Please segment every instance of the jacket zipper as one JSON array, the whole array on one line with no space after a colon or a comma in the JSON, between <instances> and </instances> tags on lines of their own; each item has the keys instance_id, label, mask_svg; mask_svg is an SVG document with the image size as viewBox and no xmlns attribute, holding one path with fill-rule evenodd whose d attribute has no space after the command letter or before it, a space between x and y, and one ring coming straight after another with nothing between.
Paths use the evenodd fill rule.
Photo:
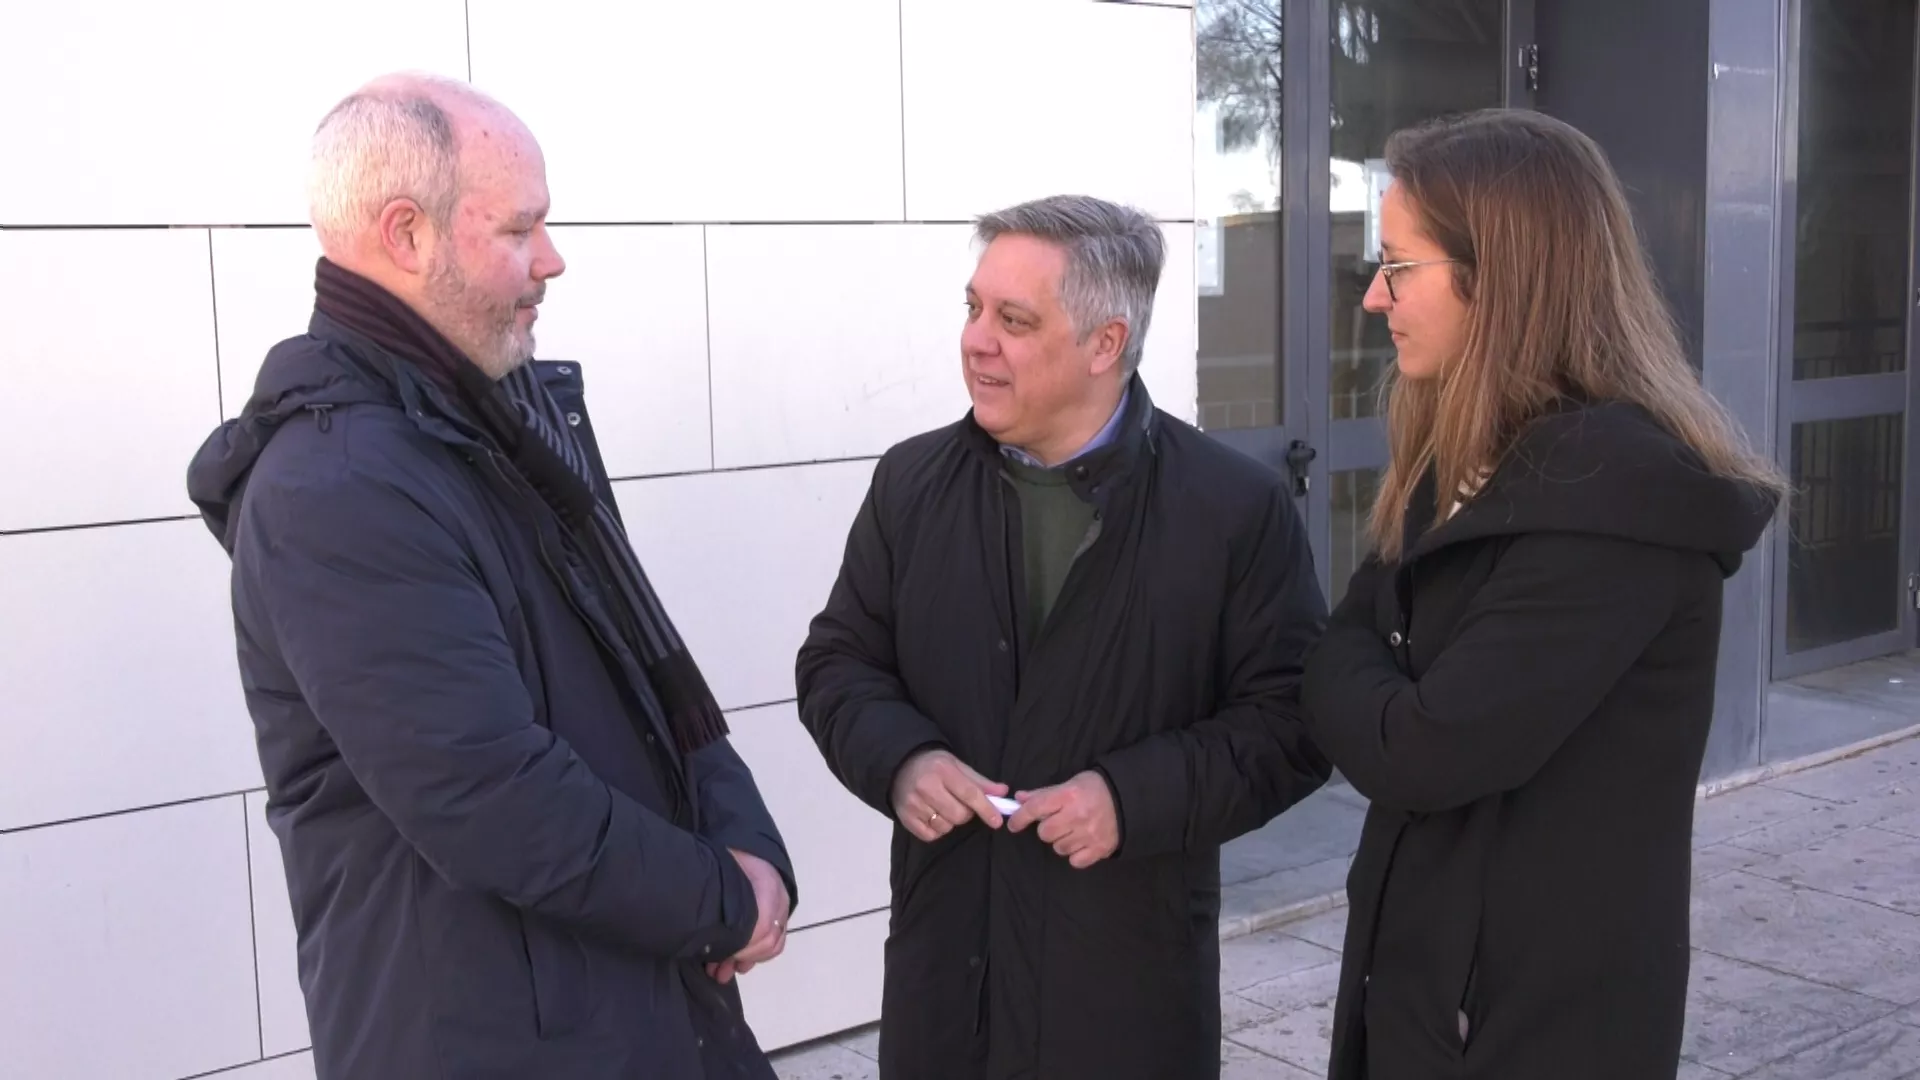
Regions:
<instances>
[{"instance_id":1,"label":"jacket zipper","mask_svg":"<svg viewBox=\"0 0 1920 1080\"><path fill-rule=\"evenodd\" d=\"M995 482L1000 504L1001 532L1001 556L1006 590L1007 633L1014 646L1010 649L1015 671L1015 705L1018 700L1022 683L1024 654L1033 647L1034 642L1023 640L1021 599L1015 587L1016 570L1022 570L1013 554L1014 529L1008 503L1010 482L996 473ZM1037 628L1034 634L1036 641L1039 635Z\"/></svg>"}]
</instances>

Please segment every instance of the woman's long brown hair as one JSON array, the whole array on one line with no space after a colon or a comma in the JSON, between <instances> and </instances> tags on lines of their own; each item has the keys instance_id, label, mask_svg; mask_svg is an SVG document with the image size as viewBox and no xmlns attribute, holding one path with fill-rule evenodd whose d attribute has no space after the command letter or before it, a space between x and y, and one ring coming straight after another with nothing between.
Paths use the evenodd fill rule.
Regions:
<instances>
[{"instance_id":1,"label":"woman's long brown hair","mask_svg":"<svg viewBox=\"0 0 1920 1080\"><path fill-rule=\"evenodd\" d=\"M1706 392L1683 350L1646 258L1617 178L1597 144L1564 122L1525 110L1486 110L1396 132L1385 149L1388 168L1428 235L1454 261L1453 285L1468 307L1462 354L1446 361L1437 380L1390 380L1386 388L1390 460L1368 527L1373 546L1388 562L1400 558L1411 494L1430 465L1440 493L1476 486L1484 470L1497 466L1523 428L1565 397L1637 403L1698 454L1710 471L1782 495L1787 487L1774 463L1754 453L1726 411Z\"/></svg>"}]
</instances>

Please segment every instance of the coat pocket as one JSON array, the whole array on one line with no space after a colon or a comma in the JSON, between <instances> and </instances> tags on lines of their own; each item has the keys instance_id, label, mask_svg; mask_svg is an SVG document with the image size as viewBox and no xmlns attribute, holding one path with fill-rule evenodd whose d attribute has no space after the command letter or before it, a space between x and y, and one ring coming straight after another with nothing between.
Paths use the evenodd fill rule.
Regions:
<instances>
[{"instance_id":1,"label":"coat pocket","mask_svg":"<svg viewBox=\"0 0 1920 1080\"><path fill-rule=\"evenodd\" d=\"M518 915L532 987L537 1033L544 1039L564 1036L581 1028L591 1015L594 1001L591 965L583 945L572 934L537 917L522 912Z\"/></svg>"},{"instance_id":2,"label":"coat pocket","mask_svg":"<svg viewBox=\"0 0 1920 1080\"><path fill-rule=\"evenodd\" d=\"M1470 1006L1474 990L1474 979L1478 967L1469 968L1466 985L1457 1008L1458 1034L1463 1054L1467 1049L1474 1033L1472 1018L1474 1013Z\"/></svg>"}]
</instances>

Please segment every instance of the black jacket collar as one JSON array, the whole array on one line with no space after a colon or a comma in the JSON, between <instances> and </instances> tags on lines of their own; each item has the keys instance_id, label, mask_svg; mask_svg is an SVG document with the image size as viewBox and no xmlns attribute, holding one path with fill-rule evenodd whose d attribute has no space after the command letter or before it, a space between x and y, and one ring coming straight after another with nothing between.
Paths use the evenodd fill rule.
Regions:
<instances>
[{"instance_id":1,"label":"black jacket collar","mask_svg":"<svg viewBox=\"0 0 1920 1080\"><path fill-rule=\"evenodd\" d=\"M1117 480L1131 476L1140 462L1156 453L1158 412L1142 380L1136 371L1128 383L1126 412L1113 439L1104 446L1074 459L1064 466L1070 485L1083 500L1093 502ZM977 424L971 410L961 424L961 436L970 452L997 472L1004 468L1002 445Z\"/></svg>"}]
</instances>

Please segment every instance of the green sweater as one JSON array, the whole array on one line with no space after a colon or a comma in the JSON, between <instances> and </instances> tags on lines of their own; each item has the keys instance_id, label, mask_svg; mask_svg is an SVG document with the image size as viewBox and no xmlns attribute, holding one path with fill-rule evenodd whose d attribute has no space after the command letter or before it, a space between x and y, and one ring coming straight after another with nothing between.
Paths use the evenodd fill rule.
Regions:
<instances>
[{"instance_id":1,"label":"green sweater","mask_svg":"<svg viewBox=\"0 0 1920 1080\"><path fill-rule=\"evenodd\" d=\"M1037 637L1062 589L1070 569L1095 520L1095 510L1072 490L1064 470L1042 469L1011 460L1003 462L1017 490L1021 515L1026 594L1025 637L1030 643Z\"/></svg>"}]
</instances>

